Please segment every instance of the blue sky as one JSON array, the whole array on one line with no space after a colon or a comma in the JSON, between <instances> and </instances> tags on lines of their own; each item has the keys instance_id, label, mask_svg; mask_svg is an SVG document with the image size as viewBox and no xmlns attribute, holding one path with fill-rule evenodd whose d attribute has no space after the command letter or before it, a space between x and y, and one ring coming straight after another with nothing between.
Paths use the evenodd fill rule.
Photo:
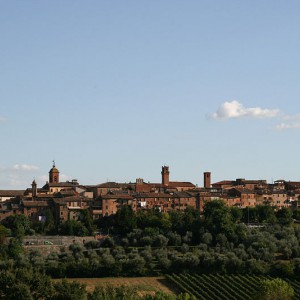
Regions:
<instances>
[{"instance_id":1,"label":"blue sky","mask_svg":"<svg viewBox=\"0 0 300 300\"><path fill-rule=\"evenodd\" d=\"M0 132L1 138L0 189L28 188L34 178L40 187L46 180L54 158L64 180L76 178L83 184L95 184L107 181L130 182L141 176L146 181L160 182L161 165L169 165L171 180L191 181L202 187L204 171L212 171L212 181L240 178L274 180L279 179L300 180L298 157L300 122L299 80L300 76L300 1L175 1L70 1L28 1L0 1Z\"/></svg>"}]
</instances>

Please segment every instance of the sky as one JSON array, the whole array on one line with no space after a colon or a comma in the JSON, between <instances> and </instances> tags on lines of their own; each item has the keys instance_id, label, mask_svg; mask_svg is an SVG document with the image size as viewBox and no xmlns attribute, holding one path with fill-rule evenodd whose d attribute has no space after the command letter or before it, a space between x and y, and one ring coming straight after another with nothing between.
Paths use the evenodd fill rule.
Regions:
<instances>
[{"instance_id":1,"label":"sky","mask_svg":"<svg viewBox=\"0 0 300 300\"><path fill-rule=\"evenodd\" d=\"M145 182L161 182L161 166L169 165L171 181L189 181L203 187L203 172L210 171L214 182L239 178L274 180L300 180L299 166L300 130L300 1L263 0L244 1L236 0L187 0L134 1L76 0L25 0L0 1L0 189L27 189L35 178L39 188L46 183L53 159L60 172L62 180L78 179L81 184L99 184L107 181L132 182L137 178L143 178Z\"/></svg>"}]
</instances>

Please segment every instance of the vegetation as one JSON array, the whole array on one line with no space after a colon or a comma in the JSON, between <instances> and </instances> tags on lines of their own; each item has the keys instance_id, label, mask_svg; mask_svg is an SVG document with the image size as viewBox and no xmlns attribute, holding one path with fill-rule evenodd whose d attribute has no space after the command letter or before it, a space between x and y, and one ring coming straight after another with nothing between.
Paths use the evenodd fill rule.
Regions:
<instances>
[{"instance_id":1,"label":"vegetation","mask_svg":"<svg viewBox=\"0 0 300 300\"><path fill-rule=\"evenodd\" d=\"M181 285L181 292L190 293L183 284L181 274L192 274L184 276L200 276L204 278L211 276L264 276L279 277L294 281L300 275L300 228L292 219L300 215L297 210L292 213L289 209L276 210L269 206L258 206L254 208L239 209L235 207L228 208L222 201L210 201L205 204L203 215L188 206L184 211L174 211L164 213L154 210L133 211L130 206L123 206L116 215L103 218L94 223L88 211L83 211L78 221L73 220L60 224L55 224L51 211L47 211L48 217L45 223L33 223L24 215L11 216L2 221L0 227L0 272L10 272L10 276L15 276L13 270L33 269L40 273L53 278L68 278L122 276L153 276L170 273ZM67 249L63 249L59 252L46 255L34 249L25 251L22 242L24 235L36 233L75 235L89 235L96 231L100 231L108 236L101 241L91 241L83 245L73 244ZM57 292L50 296L57 300L69 286L65 283L52 287ZM20 281L15 291L24 295L33 294L24 281ZM247 226L254 221L259 226ZM81 295L79 290L73 298ZM193 289L198 293L196 287L196 283ZM98 294L106 291L98 290ZM191 283L196 280L190 278ZM85 289L81 287L83 295ZM230 279L227 284L230 288ZM16 295L11 297L19 299ZM198 298L198 294L192 294Z\"/></svg>"},{"instance_id":2,"label":"vegetation","mask_svg":"<svg viewBox=\"0 0 300 300\"><path fill-rule=\"evenodd\" d=\"M277 278L275 279L267 279L262 281L257 294L257 299L268 300L288 300L292 299L295 294L293 287L287 282L281 279Z\"/></svg>"},{"instance_id":3,"label":"vegetation","mask_svg":"<svg viewBox=\"0 0 300 300\"><path fill-rule=\"evenodd\" d=\"M288 280L288 282L278 278L271 278L270 276L228 275L223 276L216 274L205 275L177 274L170 275L166 277L176 286L179 291L184 292L201 300L209 300L220 299L225 300L229 299L244 300L288 300L293 299L294 295L299 300L300 292L300 283L296 280Z\"/></svg>"},{"instance_id":4,"label":"vegetation","mask_svg":"<svg viewBox=\"0 0 300 300\"><path fill-rule=\"evenodd\" d=\"M6 270L0 272L0 299L11 300L84 300L150 300L192 300L196 299L186 294L181 294L177 296L169 295L162 292L158 292L151 294L140 295L137 289L132 287L123 285L118 287L110 286L97 286L93 291L88 292L85 285L77 282L70 282L64 279L64 280L54 282L46 275L32 269L17 269L15 270Z\"/></svg>"}]
</instances>

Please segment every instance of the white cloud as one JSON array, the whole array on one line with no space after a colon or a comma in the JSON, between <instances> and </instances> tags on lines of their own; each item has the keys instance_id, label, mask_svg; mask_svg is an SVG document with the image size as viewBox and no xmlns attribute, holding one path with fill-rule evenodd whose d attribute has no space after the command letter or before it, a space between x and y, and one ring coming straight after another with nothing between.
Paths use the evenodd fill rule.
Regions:
<instances>
[{"instance_id":1,"label":"white cloud","mask_svg":"<svg viewBox=\"0 0 300 300\"><path fill-rule=\"evenodd\" d=\"M0 116L0 123L6 121L6 119L5 118Z\"/></svg>"},{"instance_id":2,"label":"white cloud","mask_svg":"<svg viewBox=\"0 0 300 300\"><path fill-rule=\"evenodd\" d=\"M296 114L294 115L285 115L283 116L283 120L290 121L300 121L300 114Z\"/></svg>"},{"instance_id":3,"label":"white cloud","mask_svg":"<svg viewBox=\"0 0 300 300\"><path fill-rule=\"evenodd\" d=\"M70 181L71 179L68 175L62 174L60 174L59 179L62 183L63 182Z\"/></svg>"},{"instance_id":4,"label":"white cloud","mask_svg":"<svg viewBox=\"0 0 300 300\"><path fill-rule=\"evenodd\" d=\"M212 118L217 120L221 120L235 118L247 117L262 118L270 118L278 116L278 115L280 111L277 109L264 109L259 107L249 108L245 108L242 104L235 100L234 100L230 102L225 102L220 106L216 112L211 115Z\"/></svg>"},{"instance_id":5,"label":"white cloud","mask_svg":"<svg viewBox=\"0 0 300 300\"><path fill-rule=\"evenodd\" d=\"M37 166L25 164L16 164L13 166L13 170L20 171L34 171L40 169Z\"/></svg>"},{"instance_id":6,"label":"white cloud","mask_svg":"<svg viewBox=\"0 0 300 300\"><path fill-rule=\"evenodd\" d=\"M289 123L291 124L285 123L281 123L279 124L275 127L276 129L281 131L283 130L296 129L300 129L300 123Z\"/></svg>"}]
</instances>

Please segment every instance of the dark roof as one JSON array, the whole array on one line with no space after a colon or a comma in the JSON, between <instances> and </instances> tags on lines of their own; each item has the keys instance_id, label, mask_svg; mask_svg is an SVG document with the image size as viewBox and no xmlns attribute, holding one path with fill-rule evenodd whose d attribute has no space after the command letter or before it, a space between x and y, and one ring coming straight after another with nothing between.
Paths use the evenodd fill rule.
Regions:
<instances>
[{"instance_id":1,"label":"dark roof","mask_svg":"<svg viewBox=\"0 0 300 300\"><path fill-rule=\"evenodd\" d=\"M103 199L108 199L106 200L113 199L132 199L132 196L130 194L126 193L127 194L123 193L124 194L119 193L117 194L113 193L109 193L109 194L99 196Z\"/></svg>"},{"instance_id":2,"label":"dark roof","mask_svg":"<svg viewBox=\"0 0 300 300\"><path fill-rule=\"evenodd\" d=\"M240 182L244 183L248 184L246 183L251 184L259 184L264 183L265 184L268 182L265 180L244 180Z\"/></svg>"},{"instance_id":3,"label":"dark roof","mask_svg":"<svg viewBox=\"0 0 300 300\"><path fill-rule=\"evenodd\" d=\"M47 190L42 188L38 188L37 191L39 193L46 193L49 191ZM27 188L25 192L28 193L32 193L32 188Z\"/></svg>"},{"instance_id":4,"label":"dark roof","mask_svg":"<svg viewBox=\"0 0 300 300\"><path fill-rule=\"evenodd\" d=\"M22 204L23 202L23 206L28 207L47 207L48 205L49 204L45 201L23 201Z\"/></svg>"},{"instance_id":5,"label":"dark roof","mask_svg":"<svg viewBox=\"0 0 300 300\"><path fill-rule=\"evenodd\" d=\"M78 185L77 183L69 182L68 181L66 182L51 183L47 183L43 188L52 187L67 187L71 188Z\"/></svg>"},{"instance_id":6,"label":"dark roof","mask_svg":"<svg viewBox=\"0 0 300 300\"><path fill-rule=\"evenodd\" d=\"M0 197L13 197L20 196L24 195L25 190L0 190Z\"/></svg>"}]
</instances>

